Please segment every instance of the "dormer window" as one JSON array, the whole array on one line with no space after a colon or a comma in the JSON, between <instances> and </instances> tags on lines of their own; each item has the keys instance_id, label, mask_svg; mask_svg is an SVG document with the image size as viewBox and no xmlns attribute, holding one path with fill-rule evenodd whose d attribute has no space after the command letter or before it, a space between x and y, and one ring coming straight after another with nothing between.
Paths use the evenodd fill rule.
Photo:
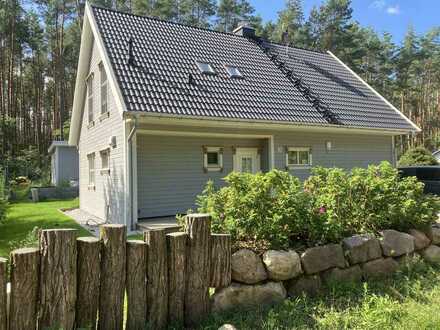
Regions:
<instances>
[{"instance_id":1,"label":"dormer window","mask_svg":"<svg viewBox=\"0 0 440 330\"><path fill-rule=\"evenodd\" d=\"M215 75L216 74L214 70L211 65L211 64L204 62L200 62L198 61L196 62L199 69L202 73L207 74Z\"/></svg>"},{"instance_id":2,"label":"dormer window","mask_svg":"<svg viewBox=\"0 0 440 330\"><path fill-rule=\"evenodd\" d=\"M228 73L231 78L243 78L243 76L237 67L227 65L225 66Z\"/></svg>"}]
</instances>

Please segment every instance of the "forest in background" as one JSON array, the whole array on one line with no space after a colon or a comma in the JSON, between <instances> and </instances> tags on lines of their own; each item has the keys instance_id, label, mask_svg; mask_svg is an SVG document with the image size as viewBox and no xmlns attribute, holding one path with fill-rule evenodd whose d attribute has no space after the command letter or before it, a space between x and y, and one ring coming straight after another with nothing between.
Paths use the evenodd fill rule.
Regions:
<instances>
[{"instance_id":1,"label":"forest in background","mask_svg":"<svg viewBox=\"0 0 440 330\"><path fill-rule=\"evenodd\" d=\"M310 13L303 13L302 0L287 0L276 21L264 22L247 0L90 0L92 4L137 14L153 16L176 22L223 31L230 32L243 20L250 22L257 30L257 34L275 42L287 42L291 45L310 49L329 50L340 58L423 130L419 135L396 138L396 148L401 153L410 147L422 145L432 150L440 147L440 26L434 27L423 35L417 34L412 26L408 27L404 40L399 44L393 43L390 33L379 34L372 28L362 26L352 18L351 0L324 0L321 5L313 8ZM41 177L45 169L47 149L53 139L67 138L68 134L75 81L85 0L0 0L0 167L7 168L12 172L28 175L31 168L34 177Z\"/></svg>"}]
</instances>

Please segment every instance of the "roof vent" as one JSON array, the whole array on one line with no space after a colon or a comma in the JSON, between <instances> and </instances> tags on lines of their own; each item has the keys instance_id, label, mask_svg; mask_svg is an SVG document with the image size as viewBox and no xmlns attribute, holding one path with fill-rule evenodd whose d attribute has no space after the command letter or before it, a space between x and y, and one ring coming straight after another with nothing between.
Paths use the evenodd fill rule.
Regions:
<instances>
[{"instance_id":1,"label":"roof vent","mask_svg":"<svg viewBox=\"0 0 440 330\"><path fill-rule=\"evenodd\" d=\"M233 32L234 34L248 38L254 39L256 37L255 30L249 23L248 21L243 21L239 23L237 28L233 30Z\"/></svg>"}]
</instances>

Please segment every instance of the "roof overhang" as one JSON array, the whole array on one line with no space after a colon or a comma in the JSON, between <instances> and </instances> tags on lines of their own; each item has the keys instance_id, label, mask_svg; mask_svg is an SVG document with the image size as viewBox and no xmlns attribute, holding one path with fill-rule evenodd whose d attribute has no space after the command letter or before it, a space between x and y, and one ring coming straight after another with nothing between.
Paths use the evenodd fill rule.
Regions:
<instances>
[{"instance_id":1,"label":"roof overhang","mask_svg":"<svg viewBox=\"0 0 440 330\"><path fill-rule=\"evenodd\" d=\"M175 125L199 127L226 128L248 129L294 131L321 132L348 134L383 135L394 136L413 134L415 131L392 129L388 129L366 128L341 125L297 123L293 122L283 122L256 120L246 120L223 118L219 118L215 119L211 118L192 116L183 116L164 114L149 113L140 111L140 112L131 111L126 113L124 117L129 118L137 118L140 124L144 123L162 125Z\"/></svg>"}]
</instances>

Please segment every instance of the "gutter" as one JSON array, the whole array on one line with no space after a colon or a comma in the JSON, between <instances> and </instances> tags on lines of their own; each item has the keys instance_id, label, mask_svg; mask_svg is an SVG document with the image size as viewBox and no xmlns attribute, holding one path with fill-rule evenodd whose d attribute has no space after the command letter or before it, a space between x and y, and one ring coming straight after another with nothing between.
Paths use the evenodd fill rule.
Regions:
<instances>
[{"instance_id":1,"label":"gutter","mask_svg":"<svg viewBox=\"0 0 440 330\"><path fill-rule=\"evenodd\" d=\"M133 215L134 217L133 210L134 201L133 190L133 181L134 183L133 174L133 149L132 140L134 135L135 135L137 128L137 117L127 119L130 121L133 120L133 126L127 138L128 151L129 153L128 160L128 164L130 171L129 182L130 190L129 195L130 201L129 206L130 212L129 210L130 218L130 229L134 231Z\"/></svg>"}]
</instances>

